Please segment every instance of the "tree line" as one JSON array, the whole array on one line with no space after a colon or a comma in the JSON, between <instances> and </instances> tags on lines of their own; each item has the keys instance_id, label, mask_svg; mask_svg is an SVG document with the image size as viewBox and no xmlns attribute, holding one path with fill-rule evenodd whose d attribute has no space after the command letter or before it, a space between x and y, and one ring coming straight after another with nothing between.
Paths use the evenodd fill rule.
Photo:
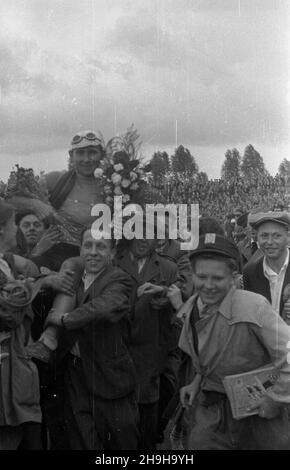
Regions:
<instances>
[{"instance_id":1,"label":"tree line","mask_svg":"<svg viewBox=\"0 0 290 470\"><path fill-rule=\"evenodd\" d=\"M169 174L178 174L187 177L198 175L207 181L208 177L205 172L199 172L199 168L194 157L189 150L180 144L175 150L174 154L169 157L168 153L164 151L159 151L155 152L146 167L151 171L153 183L157 185L161 183L165 176ZM236 148L226 150L225 158L221 168L221 179L226 180L233 180L243 178L250 180L269 175L264 163L263 158L251 143L245 147L242 157ZM280 164L278 170L278 175L287 180L290 176L290 161L284 158Z\"/></svg>"}]
</instances>

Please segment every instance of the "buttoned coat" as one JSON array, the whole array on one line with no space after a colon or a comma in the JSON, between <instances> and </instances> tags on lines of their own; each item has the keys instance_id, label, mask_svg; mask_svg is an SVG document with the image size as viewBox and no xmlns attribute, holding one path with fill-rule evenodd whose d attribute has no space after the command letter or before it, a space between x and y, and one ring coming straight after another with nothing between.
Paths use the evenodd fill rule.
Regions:
<instances>
[{"instance_id":1,"label":"buttoned coat","mask_svg":"<svg viewBox=\"0 0 290 470\"><path fill-rule=\"evenodd\" d=\"M129 299L132 289L132 282L129 276L119 268L110 266L84 291L82 280L77 292L77 308L71 311L64 322L66 333L66 350L68 350L77 339L83 366L84 377L89 392L96 396L107 399L115 399L123 397L134 391L136 380L135 368L129 352L130 328L130 307ZM68 331L72 334L67 335Z\"/></svg>"},{"instance_id":2,"label":"buttoned coat","mask_svg":"<svg viewBox=\"0 0 290 470\"><path fill-rule=\"evenodd\" d=\"M263 267L263 263L264 257L261 257L255 262L248 264L243 271L243 275L244 289L264 296L271 304L271 294L269 280L265 277ZM283 293L285 286L290 283L290 263L289 263L285 274L280 302L279 314L281 315L284 306Z\"/></svg>"},{"instance_id":3,"label":"buttoned coat","mask_svg":"<svg viewBox=\"0 0 290 470\"><path fill-rule=\"evenodd\" d=\"M161 256L154 252L148 258L142 271L138 275L137 262L130 258L129 252L126 250L118 255L117 262L119 266L131 276L134 281L134 289L132 292L132 301L134 306L132 318L132 327L131 352L136 367L138 387L137 388L137 397L139 403L155 403L159 398L159 377L162 372L168 363L170 355L177 347L180 329L175 323L174 313L169 301L160 307L154 305L154 296L151 294L144 294L137 298L137 288L147 282L157 285L169 286L177 280L177 267L175 263L165 256Z\"/></svg>"}]
</instances>

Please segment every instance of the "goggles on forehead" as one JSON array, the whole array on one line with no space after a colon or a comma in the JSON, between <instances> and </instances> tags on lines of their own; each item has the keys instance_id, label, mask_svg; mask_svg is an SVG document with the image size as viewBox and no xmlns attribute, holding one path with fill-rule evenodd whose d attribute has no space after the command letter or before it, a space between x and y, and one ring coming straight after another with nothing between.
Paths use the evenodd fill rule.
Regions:
<instances>
[{"instance_id":1,"label":"goggles on forehead","mask_svg":"<svg viewBox=\"0 0 290 470\"><path fill-rule=\"evenodd\" d=\"M72 139L71 144L72 145L74 145L79 143L84 139L85 139L91 142L96 142L100 145L102 145L102 143L100 139L96 136L96 134L90 131L83 134L80 133L75 135Z\"/></svg>"}]
</instances>

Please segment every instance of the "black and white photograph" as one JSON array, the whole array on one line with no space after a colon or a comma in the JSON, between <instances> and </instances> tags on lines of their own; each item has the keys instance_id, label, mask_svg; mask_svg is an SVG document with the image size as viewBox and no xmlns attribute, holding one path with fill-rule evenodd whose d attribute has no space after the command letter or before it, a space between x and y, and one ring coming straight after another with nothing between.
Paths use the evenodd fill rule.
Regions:
<instances>
[{"instance_id":1,"label":"black and white photograph","mask_svg":"<svg viewBox=\"0 0 290 470\"><path fill-rule=\"evenodd\" d=\"M198 451L234 450L239 451L290 450L290 15L290 0L0 0L0 451L17 451L48 451L86 451L95 465L164 464L193 464Z\"/></svg>"}]
</instances>

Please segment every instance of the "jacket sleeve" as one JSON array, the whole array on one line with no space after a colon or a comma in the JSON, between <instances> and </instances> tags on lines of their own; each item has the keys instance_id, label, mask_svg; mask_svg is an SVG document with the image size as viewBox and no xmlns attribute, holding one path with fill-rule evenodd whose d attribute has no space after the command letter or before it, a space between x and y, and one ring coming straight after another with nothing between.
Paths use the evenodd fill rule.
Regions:
<instances>
[{"instance_id":1,"label":"jacket sleeve","mask_svg":"<svg viewBox=\"0 0 290 470\"><path fill-rule=\"evenodd\" d=\"M128 314L130 307L129 299L132 288L132 282L128 275L118 272L113 275L106 286L100 294L86 303L70 312L63 320L64 327L68 330L73 330L82 328L93 322L102 322L117 323L124 315Z\"/></svg>"},{"instance_id":2,"label":"jacket sleeve","mask_svg":"<svg viewBox=\"0 0 290 470\"><path fill-rule=\"evenodd\" d=\"M279 376L275 384L271 390L267 392L267 395L277 402L286 403L290 403L290 328L274 311L269 303L265 302L260 312L261 326L257 331L259 338L269 352L273 364L279 371Z\"/></svg>"},{"instance_id":3,"label":"jacket sleeve","mask_svg":"<svg viewBox=\"0 0 290 470\"><path fill-rule=\"evenodd\" d=\"M177 266L178 272L176 285L181 289L182 295L184 301L188 299L192 295L193 291L193 274L187 251L180 250L179 255L177 259Z\"/></svg>"}]
</instances>

